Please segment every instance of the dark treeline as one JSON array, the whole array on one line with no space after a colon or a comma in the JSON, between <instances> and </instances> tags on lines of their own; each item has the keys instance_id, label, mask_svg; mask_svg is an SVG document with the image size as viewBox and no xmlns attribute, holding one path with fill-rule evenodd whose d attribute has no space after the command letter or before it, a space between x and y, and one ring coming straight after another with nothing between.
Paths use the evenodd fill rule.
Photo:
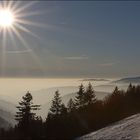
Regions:
<instances>
[{"instance_id":1,"label":"dark treeline","mask_svg":"<svg viewBox=\"0 0 140 140\"><path fill-rule=\"evenodd\" d=\"M86 88L81 84L77 93L74 99L70 99L66 106L63 102L58 90L56 91L54 96L50 110L47 117L46 115L46 121L42 121L42 118L36 115L35 111L40 109L40 105L34 105L32 101L32 96L29 92L24 96L22 97L22 101L19 102L19 106L17 106L18 111L15 116L16 121L17 119L17 124L15 127L8 130L0 129L0 138L6 139L40 139L45 140L52 139L62 139L60 140L67 139L73 139L80 136L85 134L96 130L106 126L114 122L122 119L129 116L140 112L140 85L135 86L130 84L126 91L120 90L116 87L113 92L106 97L102 100L97 99L94 93L93 86L89 83L89 84Z\"/></svg>"}]
</instances>

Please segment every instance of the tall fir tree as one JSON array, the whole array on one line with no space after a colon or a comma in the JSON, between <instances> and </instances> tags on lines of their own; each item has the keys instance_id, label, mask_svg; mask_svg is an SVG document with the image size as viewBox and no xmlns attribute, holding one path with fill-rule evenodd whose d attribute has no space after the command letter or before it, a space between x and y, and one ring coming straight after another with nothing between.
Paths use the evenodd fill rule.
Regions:
<instances>
[{"instance_id":1,"label":"tall fir tree","mask_svg":"<svg viewBox=\"0 0 140 140\"><path fill-rule=\"evenodd\" d=\"M84 102L85 98L84 100L85 95L84 97L85 91L85 89L82 83L79 87L79 91L76 93L75 102L76 108L82 107L84 105L85 101Z\"/></svg>"},{"instance_id":2,"label":"tall fir tree","mask_svg":"<svg viewBox=\"0 0 140 140\"><path fill-rule=\"evenodd\" d=\"M96 96L94 92L93 85L92 87L91 83L89 83L86 89L86 91L84 95L84 104L86 105L94 103L96 100Z\"/></svg>"},{"instance_id":3,"label":"tall fir tree","mask_svg":"<svg viewBox=\"0 0 140 140\"><path fill-rule=\"evenodd\" d=\"M66 111L66 108L64 104L62 103L62 99L61 98L58 89L55 93L54 98L52 101L52 104L49 112L48 115L49 118L55 116L59 116L65 109Z\"/></svg>"},{"instance_id":4,"label":"tall fir tree","mask_svg":"<svg viewBox=\"0 0 140 140\"><path fill-rule=\"evenodd\" d=\"M68 101L67 106L68 112L71 112L75 110L75 104L73 100L72 99L72 98Z\"/></svg>"},{"instance_id":5,"label":"tall fir tree","mask_svg":"<svg viewBox=\"0 0 140 140\"><path fill-rule=\"evenodd\" d=\"M26 95L22 97L22 101L19 102L19 106L17 106L17 109L20 110L16 112L15 119L16 120L18 121L17 128L23 132L23 133L27 134L31 125L31 124L35 119L36 121L36 113L34 113L35 110L39 110L40 109L40 105L34 105L32 101L33 99L32 95L30 95L32 94L28 92L25 94Z\"/></svg>"}]
</instances>

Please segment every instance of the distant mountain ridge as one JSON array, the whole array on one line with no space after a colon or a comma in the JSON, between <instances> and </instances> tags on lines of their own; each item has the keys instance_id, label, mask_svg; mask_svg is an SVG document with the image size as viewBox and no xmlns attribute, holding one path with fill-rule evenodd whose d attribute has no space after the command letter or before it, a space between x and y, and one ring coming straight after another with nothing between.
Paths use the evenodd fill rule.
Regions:
<instances>
[{"instance_id":1,"label":"distant mountain ridge","mask_svg":"<svg viewBox=\"0 0 140 140\"><path fill-rule=\"evenodd\" d=\"M136 77L133 77L123 78L119 80L113 82L118 83L140 83L140 76Z\"/></svg>"},{"instance_id":2,"label":"distant mountain ridge","mask_svg":"<svg viewBox=\"0 0 140 140\"><path fill-rule=\"evenodd\" d=\"M82 81L109 81L111 80L99 78L86 78L81 80Z\"/></svg>"}]
</instances>

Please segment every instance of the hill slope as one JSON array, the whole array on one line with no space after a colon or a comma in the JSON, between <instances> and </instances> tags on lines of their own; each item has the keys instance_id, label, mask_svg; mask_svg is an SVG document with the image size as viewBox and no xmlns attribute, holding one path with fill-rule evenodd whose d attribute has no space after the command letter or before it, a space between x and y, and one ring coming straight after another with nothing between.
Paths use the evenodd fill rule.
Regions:
<instances>
[{"instance_id":1,"label":"hill slope","mask_svg":"<svg viewBox=\"0 0 140 140\"><path fill-rule=\"evenodd\" d=\"M0 116L0 128L4 128L7 129L12 126L11 125L11 124L2 118Z\"/></svg>"},{"instance_id":2,"label":"hill slope","mask_svg":"<svg viewBox=\"0 0 140 140\"><path fill-rule=\"evenodd\" d=\"M16 122L14 118L14 116L16 112L17 108L16 110L16 105L13 104L7 101L1 100L0 98L0 117L2 118L9 123L14 126Z\"/></svg>"},{"instance_id":3,"label":"hill slope","mask_svg":"<svg viewBox=\"0 0 140 140\"><path fill-rule=\"evenodd\" d=\"M136 139L140 139L140 114L136 114L136 115L131 116L122 120L118 122L114 123L111 125L99 130L83 136L79 138L75 139L78 140L88 140L107 139L118 140L125 139L129 140Z\"/></svg>"}]
</instances>

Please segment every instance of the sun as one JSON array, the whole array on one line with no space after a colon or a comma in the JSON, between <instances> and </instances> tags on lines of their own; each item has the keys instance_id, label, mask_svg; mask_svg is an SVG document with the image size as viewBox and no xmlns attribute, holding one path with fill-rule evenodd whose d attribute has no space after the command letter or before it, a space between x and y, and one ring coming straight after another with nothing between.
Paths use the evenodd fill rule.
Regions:
<instances>
[{"instance_id":1,"label":"sun","mask_svg":"<svg viewBox=\"0 0 140 140\"><path fill-rule=\"evenodd\" d=\"M40 40L42 38L32 31L37 28L46 29L50 30L56 28L55 26L50 25L43 22L38 22L37 20L38 18L35 16L39 16L39 18L40 20L41 15L44 14L46 15L48 11L46 10L37 9L37 8L31 8L31 6L32 6L39 2L40 1L35 1L33 0L29 2L30 1L10 0L0 0L0 54L1 52L0 57L1 62L0 65L0 74L4 76L6 71L6 64L8 67L6 56L7 58L8 54L15 55L21 53L29 53L31 58L34 60L39 67L44 73L44 66L32 48L31 42L29 42L25 39L31 38L29 40L34 37L36 40ZM21 64L25 61L19 63L19 64L23 65ZM25 36L29 35L28 36L28 37Z\"/></svg>"},{"instance_id":2,"label":"sun","mask_svg":"<svg viewBox=\"0 0 140 140\"><path fill-rule=\"evenodd\" d=\"M0 11L0 26L3 27L9 27L13 25L14 21L14 14L12 13L13 12L8 9L3 9L1 10Z\"/></svg>"}]
</instances>

